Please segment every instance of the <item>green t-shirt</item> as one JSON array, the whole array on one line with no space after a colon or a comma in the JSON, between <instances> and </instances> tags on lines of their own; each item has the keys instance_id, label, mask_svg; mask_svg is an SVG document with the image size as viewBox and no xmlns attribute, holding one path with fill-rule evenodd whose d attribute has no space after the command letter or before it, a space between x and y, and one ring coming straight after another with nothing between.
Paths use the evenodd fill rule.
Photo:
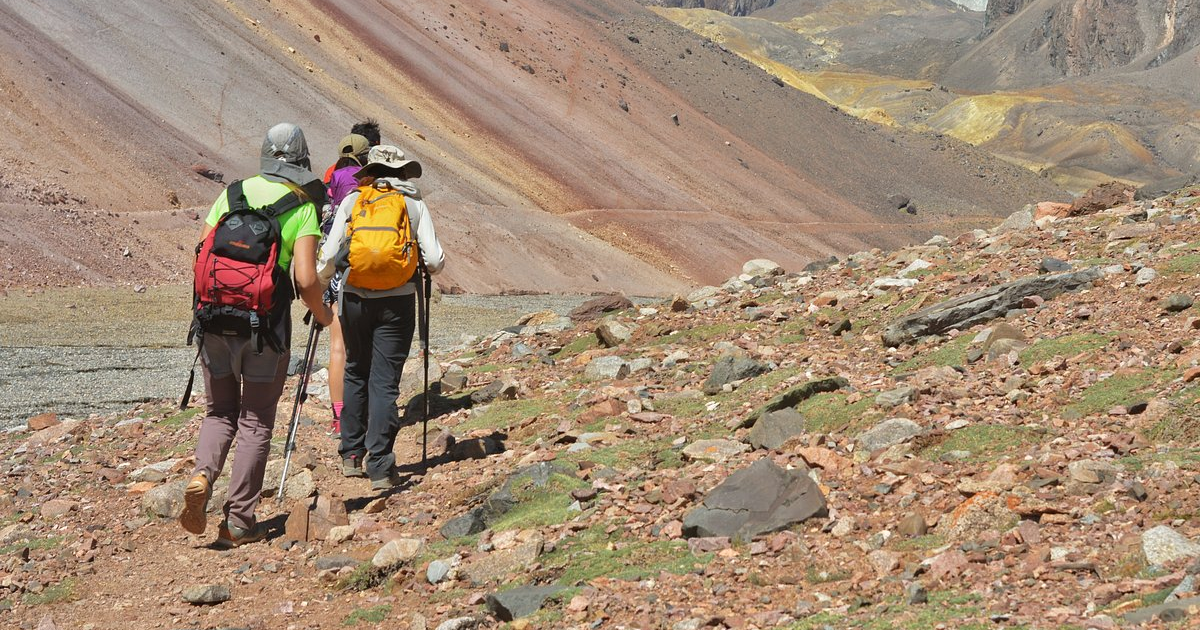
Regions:
<instances>
[{"instance_id":1,"label":"green t-shirt","mask_svg":"<svg viewBox=\"0 0 1200 630\"><path fill-rule=\"evenodd\" d=\"M294 245L297 239L306 236L321 237L317 210L312 202L307 202L294 209L284 213L278 217L281 233L281 240L278 264L283 270L288 270L293 256ZM262 207L270 205L291 191L287 185L270 181L259 175L243 180L243 193L250 207ZM215 201L206 220L207 225L215 227L219 219L229 211L227 195L223 192Z\"/></svg>"}]
</instances>

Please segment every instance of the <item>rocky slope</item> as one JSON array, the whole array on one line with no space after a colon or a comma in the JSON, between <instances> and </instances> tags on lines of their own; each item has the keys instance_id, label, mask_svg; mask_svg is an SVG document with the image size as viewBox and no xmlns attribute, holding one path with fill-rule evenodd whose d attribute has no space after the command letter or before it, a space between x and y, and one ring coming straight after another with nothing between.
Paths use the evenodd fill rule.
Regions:
<instances>
[{"instance_id":1,"label":"rocky slope","mask_svg":"<svg viewBox=\"0 0 1200 630\"><path fill-rule=\"evenodd\" d=\"M209 0L185 5L126 0L100 8L80 0L55 0L0 7L0 52L8 61L0 71L0 113L11 132L0 140L0 203L11 204L13 219L0 226L0 260L27 275L0 275L3 285L110 281L152 284L179 277L198 230L197 217L226 182L255 170L262 132L283 118L305 127L318 169L333 160L332 147L357 119L377 118L385 136L425 164L421 185L453 261L441 281L445 290L666 293L718 280L735 271L745 245L792 267L835 253L914 242L964 220L978 222L1012 212L1006 201L1026 190L1053 197L1055 185L976 151L865 124L783 86L728 52L664 22L631 0L549 3L528 0L401 5ZM906 195L921 212L914 218L887 203L891 195ZM59 218L65 213L97 218L85 229ZM7 193L11 190L47 190L54 200ZM143 211L156 213L152 234L144 230Z\"/></svg>"},{"instance_id":2,"label":"rocky slope","mask_svg":"<svg viewBox=\"0 0 1200 630\"><path fill-rule=\"evenodd\" d=\"M1200 572L1200 433L1195 425L1200 357L1194 338L1200 257L1200 190L1189 188L1152 201L1136 201L1117 184L1074 203L1032 205L993 229L953 234L892 252L874 250L784 273L768 261L751 261L739 278L658 304L636 307L609 298L570 319L541 312L438 360L428 470L420 471L419 425L410 420L396 446L409 480L393 495L372 495L363 481L340 478L333 443L320 430L327 412L315 388L284 502L265 498L259 515L273 528L270 540L223 553L207 547L213 536L189 537L173 522L198 422L195 413L151 404L120 415L83 418L37 417L1 438L0 613L16 627L326 627L340 623L405 628L782 628L1186 627L1197 619L1196 575Z\"/></svg>"}]
</instances>

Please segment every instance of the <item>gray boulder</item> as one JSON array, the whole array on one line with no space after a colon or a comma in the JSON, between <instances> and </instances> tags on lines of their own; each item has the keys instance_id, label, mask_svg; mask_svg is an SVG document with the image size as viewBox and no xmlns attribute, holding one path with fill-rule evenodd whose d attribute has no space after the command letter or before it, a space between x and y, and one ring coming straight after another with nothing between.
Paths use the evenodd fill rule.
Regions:
<instances>
[{"instance_id":1,"label":"gray boulder","mask_svg":"<svg viewBox=\"0 0 1200 630\"><path fill-rule=\"evenodd\" d=\"M805 433L805 418L793 408L787 408L766 413L759 419L751 429L747 437L747 441L754 449L779 449L789 438Z\"/></svg>"},{"instance_id":2,"label":"gray boulder","mask_svg":"<svg viewBox=\"0 0 1200 630\"><path fill-rule=\"evenodd\" d=\"M566 587L555 585L544 586L523 586L487 595L486 604L489 610L499 619L503 621L512 621L519 618L528 616L538 611L546 600L562 591Z\"/></svg>"},{"instance_id":3,"label":"gray boulder","mask_svg":"<svg viewBox=\"0 0 1200 630\"><path fill-rule=\"evenodd\" d=\"M164 518L177 518L183 510L184 503L183 494L188 480L178 480L174 482L157 486L144 494L142 502L143 509L148 515Z\"/></svg>"},{"instance_id":4,"label":"gray boulder","mask_svg":"<svg viewBox=\"0 0 1200 630\"><path fill-rule=\"evenodd\" d=\"M721 392L724 385L735 381L749 378L763 374L770 370L766 364L745 356L725 355L718 359L714 365L713 370L703 387L705 394L713 395Z\"/></svg>"},{"instance_id":5,"label":"gray boulder","mask_svg":"<svg viewBox=\"0 0 1200 630\"><path fill-rule=\"evenodd\" d=\"M1046 300L1053 299L1064 292L1083 288L1102 277L1101 270L1095 266L1079 271L1030 277L992 287L976 293L945 301L900 318L889 325L883 334L883 341L886 346L894 347L909 343L926 336L940 334L954 328L962 330L1005 316L1008 311L1019 308L1025 298L1037 295Z\"/></svg>"},{"instance_id":6,"label":"gray boulder","mask_svg":"<svg viewBox=\"0 0 1200 630\"><path fill-rule=\"evenodd\" d=\"M918 435L922 432L921 426L910 420L902 418L891 418L884 421L873 428L859 435L857 439L860 448L868 453L902 443Z\"/></svg>"},{"instance_id":7,"label":"gray boulder","mask_svg":"<svg viewBox=\"0 0 1200 630\"><path fill-rule=\"evenodd\" d=\"M818 486L807 474L805 469L784 470L769 459L764 458L732 474L705 497L702 505L688 514L683 523L684 534L690 538L727 537L748 540L758 535L783 530L810 518L828 515L826 501Z\"/></svg>"},{"instance_id":8,"label":"gray boulder","mask_svg":"<svg viewBox=\"0 0 1200 630\"><path fill-rule=\"evenodd\" d=\"M629 375L630 371L629 365L625 360L618 356L606 356L604 357L598 357L589 362L584 371L584 376L586 380L599 380L620 379Z\"/></svg>"}]
</instances>

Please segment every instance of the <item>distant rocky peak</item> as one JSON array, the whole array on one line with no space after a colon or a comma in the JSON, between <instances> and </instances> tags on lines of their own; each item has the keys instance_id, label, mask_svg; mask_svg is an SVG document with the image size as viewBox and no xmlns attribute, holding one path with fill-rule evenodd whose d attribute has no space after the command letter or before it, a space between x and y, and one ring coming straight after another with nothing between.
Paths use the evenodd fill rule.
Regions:
<instances>
[{"instance_id":1,"label":"distant rocky peak","mask_svg":"<svg viewBox=\"0 0 1200 630\"><path fill-rule=\"evenodd\" d=\"M975 11L982 11L986 10L989 4L989 0L950 0L950 2L959 5L968 10Z\"/></svg>"},{"instance_id":2,"label":"distant rocky peak","mask_svg":"<svg viewBox=\"0 0 1200 630\"><path fill-rule=\"evenodd\" d=\"M640 0L642 5L689 9L702 8L719 11L734 16L745 16L757 11L774 5L776 0ZM979 1L977 0L965 0L969 1Z\"/></svg>"},{"instance_id":3,"label":"distant rocky peak","mask_svg":"<svg viewBox=\"0 0 1200 630\"><path fill-rule=\"evenodd\" d=\"M1032 0L988 0L985 4L986 13L985 16L985 22L988 33L993 32L1006 20L1034 1Z\"/></svg>"}]
</instances>

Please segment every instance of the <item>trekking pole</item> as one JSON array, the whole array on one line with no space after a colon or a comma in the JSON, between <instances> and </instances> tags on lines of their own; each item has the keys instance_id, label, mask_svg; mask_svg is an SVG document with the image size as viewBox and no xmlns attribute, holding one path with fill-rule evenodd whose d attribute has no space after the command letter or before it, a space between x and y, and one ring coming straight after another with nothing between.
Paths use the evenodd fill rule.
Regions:
<instances>
[{"instance_id":1,"label":"trekking pole","mask_svg":"<svg viewBox=\"0 0 1200 630\"><path fill-rule=\"evenodd\" d=\"M422 398L423 402L422 433L422 471L427 471L427 427L430 414L429 385L429 331L430 309L430 296L432 289L432 279L423 263L419 267L423 280L421 293L422 297L420 306L420 336L423 360L423 371L424 385Z\"/></svg>"},{"instance_id":2,"label":"trekking pole","mask_svg":"<svg viewBox=\"0 0 1200 630\"><path fill-rule=\"evenodd\" d=\"M295 448L295 442L299 424L300 412L303 403L307 396L307 387L311 370L316 353L317 340L321 326L315 321L310 311L305 318L306 323L311 321L309 334L294 401L288 434L284 447L285 459L277 493L277 501L282 502L285 496L285 487L291 455Z\"/></svg>"}]
</instances>

